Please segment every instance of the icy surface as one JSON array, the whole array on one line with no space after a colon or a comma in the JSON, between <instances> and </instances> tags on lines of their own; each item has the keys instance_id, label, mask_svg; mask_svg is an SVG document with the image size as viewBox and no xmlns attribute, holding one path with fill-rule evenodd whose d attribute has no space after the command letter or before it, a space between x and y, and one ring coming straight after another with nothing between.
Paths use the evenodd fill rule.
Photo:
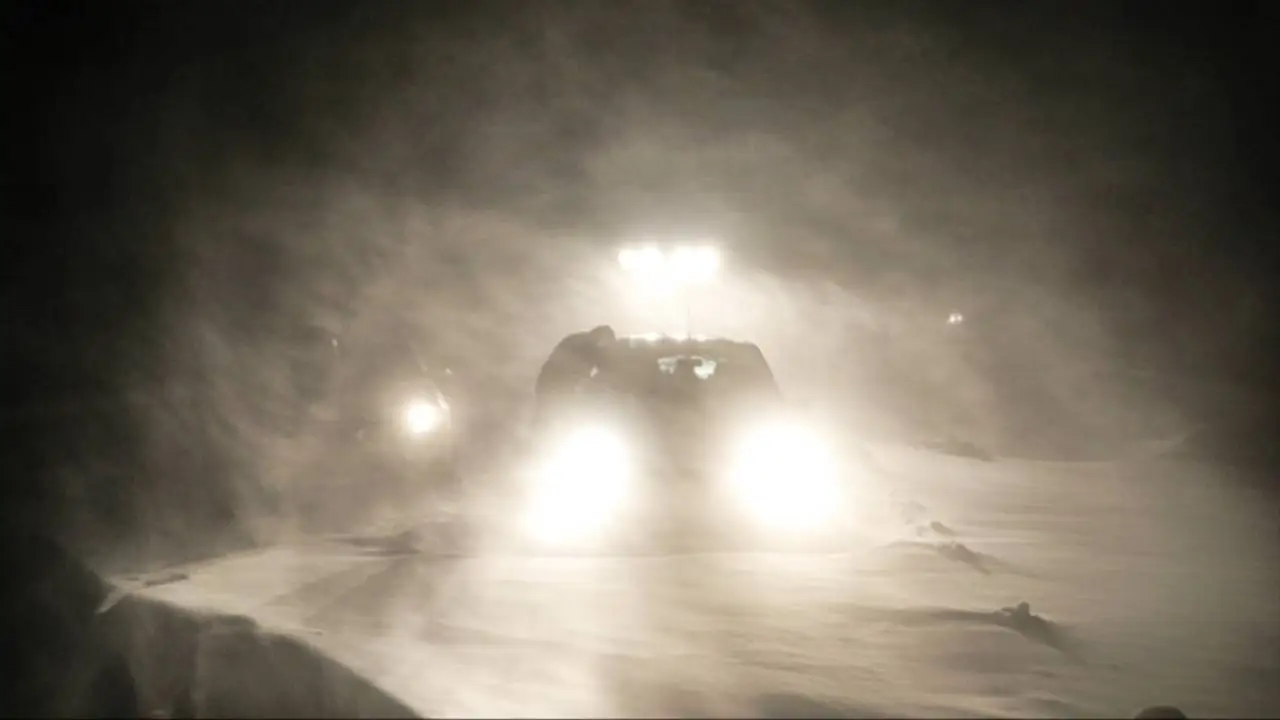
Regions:
<instances>
[{"instance_id":1,"label":"icy surface","mask_svg":"<svg viewBox=\"0 0 1280 720\"><path fill-rule=\"evenodd\" d=\"M984 462L895 447L873 449L881 471L865 475L868 542L845 554L817 556L718 555L616 558L448 557L333 538L240 555L170 573L163 581L134 583L135 593L185 606L243 613L265 627L298 637L373 681L421 713L434 716L1129 717L1148 705L1176 705L1191 716L1274 717L1280 675L1276 527L1270 506L1221 468L1149 459L1123 463Z\"/></svg>"}]
</instances>

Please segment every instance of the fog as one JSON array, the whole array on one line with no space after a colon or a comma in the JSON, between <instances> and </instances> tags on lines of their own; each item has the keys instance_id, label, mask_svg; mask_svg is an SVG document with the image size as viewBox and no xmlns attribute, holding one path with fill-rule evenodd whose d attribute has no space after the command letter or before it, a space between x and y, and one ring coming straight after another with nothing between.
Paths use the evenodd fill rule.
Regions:
<instances>
[{"instance_id":1,"label":"fog","mask_svg":"<svg viewBox=\"0 0 1280 720\"><path fill-rule=\"evenodd\" d=\"M722 282L692 299L693 331L757 341L788 394L817 404L862 435L905 440L960 433L1003 454L1062 459L1112 457L1204 424L1207 405L1238 405L1220 376L1250 364L1251 334L1266 323L1258 290L1240 279L1247 257L1208 253L1206 241L1233 211L1224 142L1233 129L1219 67L1176 52L1175 31L1130 39L1108 6L1078 6L1056 18L1009 6L614 3L471 3L446 15L416 4L317 5L304 21L301 6L212 6L190 14L156 5L112 24L142 48L73 74L51 127L78 212L58 231L79 238L90 269L63 272L81 288L60 315L78 328L69 375L92 378L68 420L53 500L69 533L101 553L154 554L159 546L266 540L277 530L282 500L312 449L305 436L280 432L281 418L303 411L290 378L298 328L322 324L352 353L375 360L409 345L431 365L455 372L463 411L477 418L518 418L544 356L563 334L605 322L624 332L681 331L683 311L641 299L616 271L616 247L640 239L714 239L726 256Z\"/></svg>"}]
</instances>

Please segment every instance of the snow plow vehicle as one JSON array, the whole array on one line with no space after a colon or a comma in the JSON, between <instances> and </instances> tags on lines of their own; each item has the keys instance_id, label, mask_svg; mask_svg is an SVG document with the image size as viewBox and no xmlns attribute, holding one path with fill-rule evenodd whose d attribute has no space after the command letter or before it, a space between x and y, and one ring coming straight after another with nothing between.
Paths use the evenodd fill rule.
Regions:
<instances>
[{"instance_id":1,"label":"snow plow vehicle","mask_svg":"<svg viewBox=\"0 0 1280 720\"><path fill-rule=\"evenodd\" d=\"M829 548L848 533L848 476L835 447L784 398L758 345L717 337L619 336L603 352L602 361L568 391L537 396L536 419L518 492L525 537L538 548L587 551L615 549L713 550Z\"/></svg>"}]
</instances>

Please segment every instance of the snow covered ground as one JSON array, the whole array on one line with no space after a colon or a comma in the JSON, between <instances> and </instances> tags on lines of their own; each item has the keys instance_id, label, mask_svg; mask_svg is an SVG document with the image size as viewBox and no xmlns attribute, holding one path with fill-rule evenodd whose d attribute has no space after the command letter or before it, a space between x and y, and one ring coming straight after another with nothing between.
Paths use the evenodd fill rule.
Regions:
<instances>
[{"instance_id":1,"label":"snow covered ground","mask_svg":"<svg viewBox=\"0 0 1280 720\"><path fill-rule=\"evenodd\" d=\"M867 477L875 541L848 554L823 556L718 555L620 558L441 557L330 538L223 558L143 582L119 580L145 598L244 615L315 646L427 716L1126 717L1147 705L1175 704L1192 716L1274 717L1280 710L1280 565L1274 504L1223 469L1150 457L1111 463L984 462L889 446L872 449L882 471ZM1000 611L1029 602L1029 615Z\"/></svg>"}]
</instances>

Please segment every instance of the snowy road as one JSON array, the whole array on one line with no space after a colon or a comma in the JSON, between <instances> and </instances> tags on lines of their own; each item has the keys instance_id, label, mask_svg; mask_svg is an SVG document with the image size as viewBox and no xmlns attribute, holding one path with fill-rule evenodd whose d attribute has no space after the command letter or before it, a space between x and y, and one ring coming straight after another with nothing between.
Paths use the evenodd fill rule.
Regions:
<instances>
[{"instance_id":1,"label":"snowy road","mask_svg":"<svg viewBox=\"0 0 1280 720\"><path fill-rule=\"evenodd\" d=\"M758 717L911 716L1035 717L1128 716L1143 705L1176 704L1194 716L1275 716L1280 676L1275 510L1219 469L1147 460L1111 464L985 463L909 450L880 448L877 493L893 493L913 522L887 517L878 543L841 556L687 556L632 558L431 557L333 540L276 548L201 565L137 592L145 597L246 615L314 645L424 714L438 716L754 716ZM1024 600L1035 617L1013 620L998 611Z\"/></svg>"}]
</instances>

